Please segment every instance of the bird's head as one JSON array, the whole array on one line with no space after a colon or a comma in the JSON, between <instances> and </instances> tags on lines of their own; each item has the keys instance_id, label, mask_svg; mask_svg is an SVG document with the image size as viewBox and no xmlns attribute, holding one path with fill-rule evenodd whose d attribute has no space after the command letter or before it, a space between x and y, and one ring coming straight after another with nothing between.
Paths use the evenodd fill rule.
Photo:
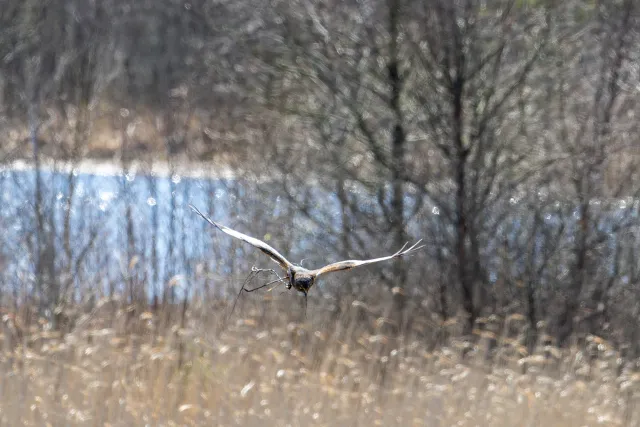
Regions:
<instances>
[{"instance_id":1,"label":"bird's head","mask_svg":"<svg viewBox=\"0 0 640 427\"><path fill-rule=\"evenodd\" d=\"M290 283L287 287L289 289L292 287L298 291L306 294L313 285L315 281L315 275L305 270L294 270L291 275L292 279Z\"/></svg>"}]
</instances>

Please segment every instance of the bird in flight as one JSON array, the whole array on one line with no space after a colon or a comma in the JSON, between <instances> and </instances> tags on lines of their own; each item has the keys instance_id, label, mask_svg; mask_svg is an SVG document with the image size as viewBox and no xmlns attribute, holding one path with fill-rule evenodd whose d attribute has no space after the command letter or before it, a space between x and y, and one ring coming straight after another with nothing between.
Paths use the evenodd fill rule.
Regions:
<instances>
[{"instance_id":1,"label":"bird in flight","mask_svg":"<svg viewBox=\"0 0 640 427\"><path fill-rule=\"evenodd\" d=\"M286 283L286 289L293 288L304 294L306 303L307 294L319 276L327 273L348 270L356 267L389 260L411 254L425 247L425 245L420 245L422 239L411 246L407 248L408 243L395 253L391 255L383 257L365 260L345 260L329 264L319 269L311 270L295 265L289 261L275 249L266 243L262 241L239 232L215 222L201 212L194 206L190 204L189 207L209 223L221 231L231 236L241 240L253 246L263 252L279 265L285 272L285 276L281 278L273 269L259 269L253 268L251 273L258 273L262 271L270 271L277 275L278 279L254 289L249 290L244 288L247 282L252 276L249 277L239 292L238 298L243 289L248 292L256 290L277 282L281 282ZM231 311L235 308L235 303Z\"/></svg>"}]
</instances>

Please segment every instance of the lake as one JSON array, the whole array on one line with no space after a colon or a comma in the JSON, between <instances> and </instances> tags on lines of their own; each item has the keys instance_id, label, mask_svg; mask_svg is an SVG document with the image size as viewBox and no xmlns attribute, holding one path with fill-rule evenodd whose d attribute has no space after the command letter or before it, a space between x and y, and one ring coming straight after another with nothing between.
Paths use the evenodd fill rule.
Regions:
<instances>
[{"instance_id":1,"label":"lake","mask_svg":"<svg viewBox=\"0 0 640 427\"><path fill-rule=\"evenodd\" d=\"M48 271L48 280L61 282L68 298L79 298L88 289L121 293L133 299L143 288L146 298L162 294L168 283L175 295L218 293L237 282L254 265L271 268L275 265L257 251L215 230L187 207L190 202L220 222L273 244L293 262L302 262L308 267L339 260L343 215L337 195L319 186L298 185L292 190L272 182L233 178L227 171L219 178L162 173L123 173L116 168L94 166L77 171L44 169L40 172L42 222L38 228L36 205L36 171L28 167L4 168L0 174L1 202L0 225L4 231L0 239L3 294L21 298L38 291L37 285L36 270ZM511 199L506 206L496 207L494 232L482 234L482 256L489 284L494 282L505 262L498 252L503 247L526 248L533 216L529 208ZM357 208L357 216L346 217L354 248L343 256L358 256L366 249L366 256L380 256L391 250L386 232L376 219L382 217L376 197L353 185L348 196ZM622 229L625 234L638 229L638 201L624 199L611 204L595 202L592 208L600 217L593 224L595 235L601 237L599 249L605 268L613 272L612 257ZM407 219L408 235L424 239L428 246L421 258L427 264L451 258L454 229L435 207L425 203L419 212ZM563 232L556 244L570 248L579 218L577 210L560 203L550 203L543 210L543 230L536 235L533 256L542 259L555 232ZM508 267L514 275L522 274L527 264L525 258L514 256ZM566 251L558 254L558 262L566 271L572 253ZM417 200L407 195L407 211L413 210Z\"/></svg>"}]
</instances>

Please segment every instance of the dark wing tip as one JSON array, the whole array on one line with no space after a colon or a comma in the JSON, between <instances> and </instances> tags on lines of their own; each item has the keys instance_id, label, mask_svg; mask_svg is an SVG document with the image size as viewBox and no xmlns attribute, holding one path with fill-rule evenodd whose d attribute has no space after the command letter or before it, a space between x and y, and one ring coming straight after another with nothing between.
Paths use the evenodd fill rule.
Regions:
<instances>
[{"instance_id":1,"label":"dark wing tip","mask_svg":"<svg viewBox=\"0 0 640 427\"><path fill-rule=\"evenodd\" d=\"M201 216L205 216L204 215L197 207L190 203L187 205L196 213Z\"/></svg>"},{"instance_id":2,"label":"dark wing tip","mask_svg":"<svg viewBox=\"0 0 640 427\"><path fill-rule=\"evenodd\" d=\"M393 256L401 256L411 254L427 246L425 245L420 245L420 244L423 240L424 239L419 239L418 241L408 248L406 249L408 242Z\"/></svg>"},{"instance_id":3,"label":"dark wing tip","mask_svg":"<svg viewBox=\"0 0 640 427\"><path fill-rule=\"evenodd\" d=\"M212 225L218 228L221 228L216 223L207 216L202 213L199 209L192 204L188 204L189 207L196 213Z\"/></svg>"}]
</instances>

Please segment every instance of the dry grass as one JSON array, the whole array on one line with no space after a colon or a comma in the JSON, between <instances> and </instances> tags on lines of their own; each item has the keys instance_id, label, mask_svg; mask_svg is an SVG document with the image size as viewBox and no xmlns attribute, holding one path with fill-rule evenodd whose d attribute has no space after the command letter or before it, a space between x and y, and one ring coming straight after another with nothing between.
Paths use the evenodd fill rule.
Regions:
<instances>
[{"instance_id":1,"label":"dry grass","mask_svg":"<svg viewBox=\"0 0 640 427\"><path fill-rule=\"evenodd\" d=\"M415 315L410 329L394 339L393 328L382 315L384 307L372 308L358 302L335 304L313 300L306 322L291 321L301 314L283 301L261 302L248 303L225 325L223 307L190 311L185 328L165 324L166 312L156 314L117 308L115 302L106 301L89 315L82 316L67 334L47 331L48 324L42 321L22 333L19 320L5 310L0 349L0 425L88 425L105 426L240 425L244 426L355 425L506 426L538 426L640 425L640 377L632 362L625 361L599 337L589 337L584 347L562 350L546 346L530 355L522 345L518 315L507 319L487 318L479 325L474 345L456 338L457 323L453 320L442 326Z\"/></svg>"}]
</instances>

